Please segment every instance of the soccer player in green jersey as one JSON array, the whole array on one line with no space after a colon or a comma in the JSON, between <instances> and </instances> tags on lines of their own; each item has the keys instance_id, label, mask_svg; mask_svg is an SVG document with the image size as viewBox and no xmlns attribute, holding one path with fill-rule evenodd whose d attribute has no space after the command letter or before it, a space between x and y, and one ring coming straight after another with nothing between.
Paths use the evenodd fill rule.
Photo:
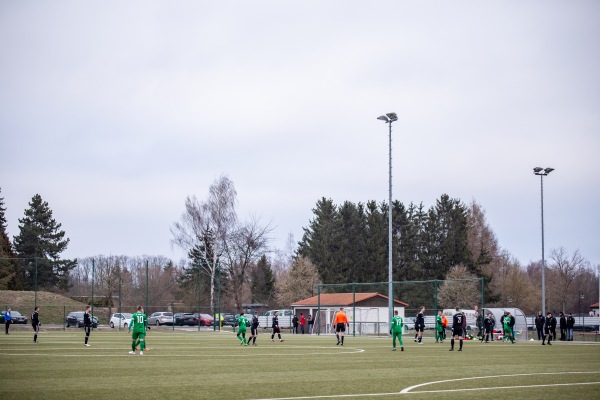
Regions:
<instances>
[{"instance_id":1,"label":"soccer player in green jersey","mask_svg":"<svg viewBox=\"0 0 600 400\"><path fill-rule=\"evenodd\" d=\"M144 356L143 355L143 351L146 346L145 342L145 338L147 322L147 317L144 313L143 307L139 305L136 312L132 316L131 323L128 330L130 332L133 325L132 344L132 350L128 354L135 355L136 346L139 344L140 346L140 355Z\"/></svg>"},{"instance_id":2,"label":"soccer player in green jersey","mask_svg":"<svg viewBox=\"0 0 600 400\"><path fill-rule=\"evenodd\" d=\"M435 330L436 328L436 340L435 338L436 343L442 343L443 341L443 332L444 330L442 316L442 310L439 310L436 319Z\"/></svg>"},{"instance_id":3,"label":"soccer player in green jersey","mask_svg":"<svg viewBox=\"0 0 600 400\"><path fill-rule=\"evenodd\" d=\"M240 345L248 346L247 345L246 338L246 334L247 324L249 323L248 319L244 316L244 312L242 311L239 316L237 321L239 326L238 328L237 337L240 341Z\"/></svg>"},{"instance_id":4,"label":"soccer player in green jersey","mask_svg":"<svg viewBox=\"0 0 600 400\"><path fill-rule=\"evenodd\" d=\"M391 322L391 332L393 340L393 351L396 351L396 338L398 338L401 350L404 351L403 344L402 335L403 325L403 319L398 314L398 310L394 310L394 316Z\"/></svg>"}]
</instances>

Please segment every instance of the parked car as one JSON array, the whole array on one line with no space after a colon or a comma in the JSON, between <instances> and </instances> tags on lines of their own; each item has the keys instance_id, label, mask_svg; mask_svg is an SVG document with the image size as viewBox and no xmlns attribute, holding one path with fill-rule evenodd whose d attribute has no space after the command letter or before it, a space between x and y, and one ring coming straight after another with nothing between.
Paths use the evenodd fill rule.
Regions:
<instances>
[{"instance_id":1,"label":"parked car","mask_svg":"<svg viewBox=\"0 0 600 400\"><path fill-rule=\"evenodd\" d=\"M228 325L233 327L237 326L237 321L238 315L231 313L221 313L222 321L222 325L224 326ZM215 314L215 319L219 320L220 317L219 314Z\"/></svg>"},{"instance_id":2,"label":"parked car","mask_svg":"<svg viewBox=\"0 0 600 400\"><path fill-rule=\"evenodd\" d=\"M26 324L28 320L28 318L20 313L20 312L15 310L11 310L11 320L13 324ZM0 323L4 323L4 312L3 310L0 314Z\"/></svg>"},{"instance_id":3,"label":"parked car","mask_svg":"<svg viewBox=\"0 0 600 400\"><path fill-rule=\"evenodd\" d=\"M177 313L175 314L174 315L175 325L180 326L186 325L191 326L198 325L198 320L193 313Z\"/></svg>"},{"instance_id":4,"label":"parked car","mask_svg":"<svg viewBox=\"0 0 600 400\"><path fill-rule=\"evenodd\" d=\"M115 328L115 326L127 329L130 325L131 324L132 314L128 313L115 313L111 316L109 324L111 328Z\"/></svg>"},{"instance_id":5,"label":"parked car","mask_svg":"<svg viewBox=\"0 0 600 400\"><path fill-rule=\"evenodd\" d=\"M78 312L70 312L66 318L65 320L66 326L67 328L72 326L79 327L83 327L84 325L84 316L85 312L84 311L80 311ZM93 318L92 316L92 327L97 329L98 325L98 318L94 316Z\"/></svg>"},{"instance_id":6,"label":"parked car","mask_svg":"<svg viewBox=\"0 0 600 400\"><path fill-rule=\"evenodd\" d=\"M173 313L171 312L156 312L152 314L151 314L147 322L148 325L154 325L158 326L163 325L172 325L173 323Z\"/></svg>"},{"instance_id":7,"label":"parked car","mask_svg":"<svg viewBox=\"0 0 600 400\"><path fill-rule=\"evenodd\" d=\"M202 326L213 326L214 322L214 318L208 314L198 313L193 313L194 317L198 320L198 323Z\"/></svg>"}]
</instances>

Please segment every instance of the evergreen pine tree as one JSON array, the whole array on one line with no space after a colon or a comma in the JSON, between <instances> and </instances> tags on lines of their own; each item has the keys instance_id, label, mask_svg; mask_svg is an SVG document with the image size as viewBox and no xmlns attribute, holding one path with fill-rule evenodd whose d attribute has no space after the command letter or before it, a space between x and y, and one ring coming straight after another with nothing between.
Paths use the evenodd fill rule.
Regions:
<instances>
[{"instance_id":1,"label":"evergreen pine tree","mask_svg":"<svg viewBox=\"0 0 600 400\"><path fill-rule=\"evenodd\" d=\"M275 278L270 265L265 255L263 255L258 261L251 274L251 303L257 303L270 304L274 301L276 287L275 284Z\"/></svg>"},{"instance_id":2,"label":"evergreen pine tree","mask_svg":"<svg viewBox=\"0 0 600 400\"><path fill-rule=\"evenodd\" d=\"M76 266L77 260L60 260L60 254L68 247L69 239L64 238L65 232L60 230L61 226L52 216L52 212L47 202L43 201L40 195L36 194L29 204L29 208L25 210L25 217L19 220L20 234L14 237L14 247L19 259L26 259L22 278L22 288L26 290L33 290L36 286L36 276L38 288L53 288L57 287L63 290L68 289L69 272Z\"/></svg>"},{"instance_id":3,"label":"evergreen pine tree","mask_svg":"<svg viewBox=\"0 0 600 400\"><path fill-rule=\"evenodd\" d=\"M6 231L7 225L5 214L6 209L4 205L4 198L0 196L0 290L14 289L16 285L17 269L17 264L16 255L13 249L12 244Z\"/></svg>"}]
</instances>

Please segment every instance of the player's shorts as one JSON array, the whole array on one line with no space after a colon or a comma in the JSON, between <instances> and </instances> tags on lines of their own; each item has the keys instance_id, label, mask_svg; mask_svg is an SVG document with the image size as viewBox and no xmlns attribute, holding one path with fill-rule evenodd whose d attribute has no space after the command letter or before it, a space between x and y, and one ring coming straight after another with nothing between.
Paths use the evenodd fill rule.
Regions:
<instances>
[{"instance_id":1,"label":"player's shorts","mask_svg":"<svg viewBox=\"0 0 600 400\"><path fill-rule=\"evenodd\" d=\"M415 328L416 332L421 332L421 334L424 330L424 325L415 325Z\"/></svg>"},{"instance_id":2,"label":"player's shorts","mask_svg":"<svg viewBox=\"0 0 600 400\"><path fill-rule=\"evenodd\" d=\"M343 332L345 332L345 324L343 323L339 323L337 324L335 329L336 333Z\"/></svg>"},{"instance_id":3,"label":"player's shorts","mask_svg":"<svg viewBox=\"0 0 600 400\"><path fill-rule=\"evenodd\" d=\"M463 328L461 327L457 327L452 329L452 335L453 337L456 336L462 337L463 333Z\"/></svg>"},{"instance_id":4,"label":"player's shorts","mask_svg":"<svg viewBox=\"0 0 600 400\"><path fill-rule=\"evenodd\" d=\"M273 334L280 334L281 332L279 327L273 327Z\"/></svg>"},{"instance_id":5,"label":"player's shorts","mask_svg":"<svg viewBox=\"0 0 600 400\"><path fill-rule=\"evenodd\" d=\"M138 339L141 340L145 339L145 332L139 332L134 331L132 334L132 339L134 340Z\"/></svg>"},{"instance_id":6,"label":"player's shorts","mask_svg":"<svg viewBox=\"0 0 600 400\"><path fill-rule=\"evenodd\" d=\"M251 335L255 336L257 335L258 327L256 327L252 326L251 329Z\"/></svg>"}]
</instances>

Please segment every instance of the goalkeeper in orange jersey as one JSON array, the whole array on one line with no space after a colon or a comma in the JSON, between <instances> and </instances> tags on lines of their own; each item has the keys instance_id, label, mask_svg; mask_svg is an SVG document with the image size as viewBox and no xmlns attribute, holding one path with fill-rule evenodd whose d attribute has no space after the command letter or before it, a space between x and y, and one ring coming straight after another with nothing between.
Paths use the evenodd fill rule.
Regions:
<instances>
[{"instance_id":1,"label":"goalkeeper in orange jersey","mask_svg":"<svg viewBox=\"0 0 600 400\"><path fill-rule=\"evenodd\" d=\"M333 329L335 330L337 339L337 345L344 345L344 336L346 325L349 329L349 323L346 315L344 311L343 307L340 307L340 311L337 312L333 324Z\"/></svg>"}]
</instances>

